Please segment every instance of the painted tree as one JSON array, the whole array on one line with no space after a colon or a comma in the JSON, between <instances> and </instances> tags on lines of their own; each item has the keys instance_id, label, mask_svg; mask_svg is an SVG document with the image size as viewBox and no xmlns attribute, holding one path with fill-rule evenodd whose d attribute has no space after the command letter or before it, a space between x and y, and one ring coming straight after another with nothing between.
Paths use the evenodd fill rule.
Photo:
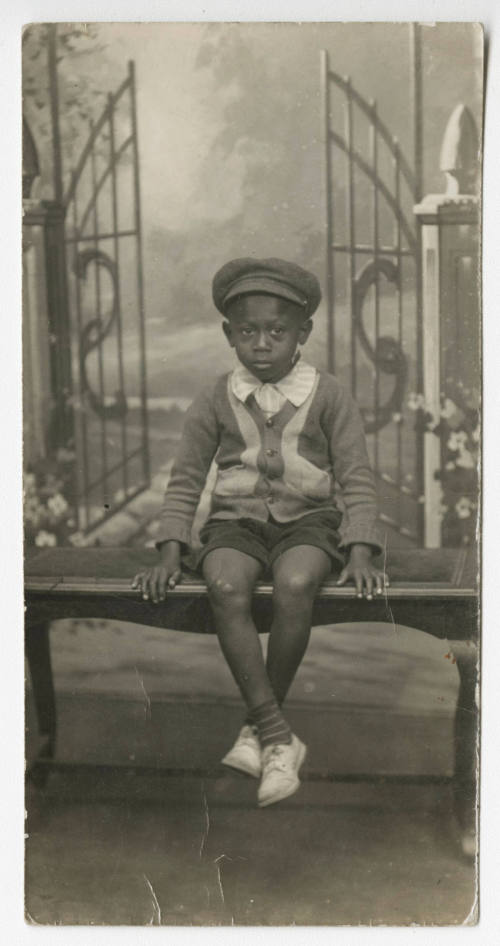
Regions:
<instances>
[{"instance_id":1,"label":"painted tree","mask_svg":"<svg viewBox=\"0 0 500 946\"><path fill-rule=\"evenodd\" d=\"M60 109L60 128L62 157L65 180L76 161L88 135L89 122L98 117L105 104L106 88L103 84L103 69L105 44L99 39L99 24L56 24L56 55L58 71L58 86ZM31 24L23 31L22 52L22 77L23 111L34 139L40 162L40 178L36 185L36 195L45 198L53 198L52 174L53 170L52 137L48 60L49 30L54 26L50 24Z\"/></svg>"}]
</instances>

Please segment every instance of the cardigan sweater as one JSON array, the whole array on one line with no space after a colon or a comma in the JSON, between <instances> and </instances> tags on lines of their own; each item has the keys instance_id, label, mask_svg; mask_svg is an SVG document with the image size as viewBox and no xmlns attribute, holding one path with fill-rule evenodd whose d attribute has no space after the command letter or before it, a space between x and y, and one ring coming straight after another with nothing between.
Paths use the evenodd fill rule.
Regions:
<instances>
[{"instance_id":1,"label":"cardigan sweater","mask_svg":"<svg viewBox=\"0 0 500 946\"><path fill-rule=\"evenodd\" d=\"M161 512L156 544L175 539L185 546L190 546L192 522L214 457L218 472L211 500L210 520L247 518L266 521L271 517L278 522L290 522L317 510L342 510L341 548L356 543L370 544L377 553L382 547L377 520L376 493L359 409L348 392L333 375L317 371L310 393L298 408L287 399L282 409L268 418L259 407L252 392L243 403L234 393L231 372L220 377L196 398L187 413L179 449L172 469Z\"/></svg>"}]
</instances>

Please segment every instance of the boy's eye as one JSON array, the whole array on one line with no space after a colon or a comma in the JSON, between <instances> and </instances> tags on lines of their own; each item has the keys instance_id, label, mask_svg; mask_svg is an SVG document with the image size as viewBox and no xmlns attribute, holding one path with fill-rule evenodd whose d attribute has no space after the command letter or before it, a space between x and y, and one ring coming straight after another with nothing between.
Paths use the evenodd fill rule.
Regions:
<instances>
[{"instance_id":1,"label":"boy's eye","mask_svg":"<svg viewBox=\"0 0 500 946\"><path fill-rule=\"evenodd\" d=\"M253 334L253 330L249 327L242 327L241 332L241 334L247 337Z\"/></svg>"},{"instance_id":2,"label":"boy's eye","mask_svg":"<svg viewBox=\"0 0 500 946\"><path fill-rule=\"evenodd\" d=\"M279 336L283 334L284 332L284 328L280 326L277 326L271 330L271 334L274 336Z\"/></svg>"}]
</instances>

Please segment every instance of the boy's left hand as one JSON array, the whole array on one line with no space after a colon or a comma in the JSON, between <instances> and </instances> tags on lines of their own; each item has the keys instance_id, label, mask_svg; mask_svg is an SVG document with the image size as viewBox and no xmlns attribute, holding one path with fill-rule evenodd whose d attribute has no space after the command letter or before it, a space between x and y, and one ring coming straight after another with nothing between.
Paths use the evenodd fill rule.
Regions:
<instances>
[{"instance_id":1,"label":"boy's left hand","mask_svg":"<svg viewBox=\"0 0 500 946\"><path fill-rule=\"evenodd\" d=\"M374 591L377 596L381 595L385 589L390 585L386 575L372 564L372 553L369 546L360 544L351 546L349 561L343 570L337 582L338 585L344 585L350 578L354 581L357 591L357 597L362 597L364 593L367 600L373 600Z\"/></svg>"}]
</instances>

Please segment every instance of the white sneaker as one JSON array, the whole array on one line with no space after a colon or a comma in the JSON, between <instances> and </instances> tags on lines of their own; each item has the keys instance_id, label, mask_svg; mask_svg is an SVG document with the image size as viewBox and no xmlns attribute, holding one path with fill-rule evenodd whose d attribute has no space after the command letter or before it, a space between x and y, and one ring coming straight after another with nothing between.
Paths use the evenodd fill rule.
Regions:
<instances>
[{"instance_id":1,"label":"white sneaker","mask_svg":"<svg viewBox=\"0 0 500 946\"><path fill-rule=\"evenodd\" d=\"M305 758L307 749L297 736L292 735L292 742L288 744L277 744L266 746L262 751L262 777L258 792L258 805L262 807L272 804L293 794L298 788L300 784L298 773Z\"/></svg>"},{"instance_id":2,"label":"white sneaker","mask_svg":"<svg viewBox=\"0 0 500 946\"><path fill-rule=\"evenodd\" d=\"M236 741L232 747L222 760L222 764L236 769L254 777L259 778L261 774L261 749L257 734L257 729L249 725L245 724L242 728Z\"/></svg>"}]
</instances>

